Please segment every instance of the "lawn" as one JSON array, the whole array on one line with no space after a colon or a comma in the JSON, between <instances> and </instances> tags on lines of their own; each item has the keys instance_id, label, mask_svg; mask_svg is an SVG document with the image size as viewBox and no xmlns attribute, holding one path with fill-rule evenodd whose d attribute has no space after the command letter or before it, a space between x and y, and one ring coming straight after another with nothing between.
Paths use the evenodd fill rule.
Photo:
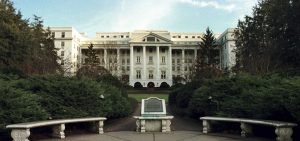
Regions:
<instances>
[{"instance_id":1,"label":"lawn","mask_svg":"<svg viewBox=\"0 0 300 141\"><path fill-rule=\"evenodd\" d=\"M161 99L165 99L165 102L168 103L168 94L128 94L128 96L133 98L137 100L139 102L141 102L142 99L145 99L149 97L157 97Z\"/></svg>"}]
</instances>

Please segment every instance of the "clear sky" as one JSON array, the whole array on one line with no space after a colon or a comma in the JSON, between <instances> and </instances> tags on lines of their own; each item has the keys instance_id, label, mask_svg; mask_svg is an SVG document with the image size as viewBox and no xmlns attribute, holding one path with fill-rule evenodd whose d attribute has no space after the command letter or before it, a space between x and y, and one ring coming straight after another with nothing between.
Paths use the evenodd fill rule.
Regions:
<instances>
[{"instance_id":1,"label":"clear sky","mask_svg":"<svg viewBox=\"0 0 300 141\"><path fill-rule=\"evenodd\" d=\"M22 12L24 18L31 18L35 15L42 17L44 21L45 26L73 26L80 32L85 32L90 36L94 36L96 32L127 31L131 31L141 29L161 29L176 32L204 32L208 26L212 29L214 33L221 33L227 28L232 27L236 27L239 19L241 19L247 14L251 14L252 8L257 2L257 0L12 0L16 8Z\"/></svg>"}]
</instances>

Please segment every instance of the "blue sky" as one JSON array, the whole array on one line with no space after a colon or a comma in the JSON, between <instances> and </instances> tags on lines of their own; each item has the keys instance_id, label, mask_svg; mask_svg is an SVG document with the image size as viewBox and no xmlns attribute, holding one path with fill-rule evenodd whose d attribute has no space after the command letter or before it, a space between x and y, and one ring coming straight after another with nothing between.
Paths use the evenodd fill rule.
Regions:
<instances>
[{"instance_id":1,"label":"blue sky","mask_svg":"<svg viewBox=\"0 0 300 141\"><path fill-rule=\"evenodd\" d=\"M236 27L238 20L243 18L247 14L251 14L252 8L257 2L257 0L12 0L16 8L21 11L25 18L31 18L34 14L42 17L46 26L73 26L80 32L85 32L90 36L94 36L96 32L127 31L131 31L141 29L159 29L168 30L174 32L203 32L208 26L216 33L220 33L229 27Z\"/></svg>"}]
</instances>

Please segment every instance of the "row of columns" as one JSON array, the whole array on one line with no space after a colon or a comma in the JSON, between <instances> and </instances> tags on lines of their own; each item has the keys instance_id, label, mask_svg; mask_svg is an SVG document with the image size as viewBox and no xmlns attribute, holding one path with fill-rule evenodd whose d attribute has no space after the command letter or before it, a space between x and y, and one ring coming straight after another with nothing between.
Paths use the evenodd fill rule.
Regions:
<instances>
[{"instance_id":1,"label":"row of columns","mask_svg":"<svg viewBox=\"0 0 300 141\"><path fill-rule=\"evenodd\" d=\"M160 56L160 46L155 46L156 48L156 61L157 59L156 68L156 75L159 79L160 77L160 61L161 63ZM147 77L147 73L146 64L147 60L146 55L146 46L142 46L143 50L142 52L143 54L142 59L143 57L143 72L142 79L146 79ZM130 56L131 66L130 73L130 77L134 78L134 47L136 46L131 46L130 49ZM170 46L168 46L168 50L169 64L168 68L169 72L168 78L171 79L172 79L172 50Z\"/></svg>"}]
</instances>

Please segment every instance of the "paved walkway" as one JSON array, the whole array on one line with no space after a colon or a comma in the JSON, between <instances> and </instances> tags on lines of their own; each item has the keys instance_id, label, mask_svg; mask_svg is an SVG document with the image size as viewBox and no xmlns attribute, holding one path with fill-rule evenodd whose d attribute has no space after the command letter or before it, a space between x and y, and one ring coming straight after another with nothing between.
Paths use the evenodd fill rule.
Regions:
<instances>
[{"instance_id":1,"label":"paved walkway","mask_svg":"<svg viewBox=\"0 0 300 141\"><path fill-rule=\"evenodd\" d=\"M123 131L119 132L112 132L104 133L103 135L91 134L78 135L68 136L63 140L66 141L272 141L270 140L258 138L243 138L239 136L228 135L222 134L213 134L205 135L200 132L194 131L174 131L170 133L139 133L132 131ZM51 138L53 139L48 139L38 140L41 141L61 141L61 139L55 139Z\"/></svg>"},{"instance_id":2,"label":"paved walkway","mask_svg":"<svg viewBox=\"0 0 300 141\"><path fill-rule=\"evenodd\" d=\"M66 133L66 139L63 141L270 141L270 140L258 138L243 138L237 135L216 134L212 134L206 135L201 133L202 127L202 122L199 120L197 120L186 117L175 116L172 122L171 126L172 132L170 133L139 133L135 132L136 125L135 124L135 119L132 117L140 115L140 103L135 110L132 116L114 120L110 120L105 122L104 129L105 133L101 135L97 134L93 134L85 132L74 133L74 132L70 134ZM45 137L44 135L43 139L33 139L33 141L61 141L61 139L57 139L49 137Z\"/></svg>"}]
</instances>

